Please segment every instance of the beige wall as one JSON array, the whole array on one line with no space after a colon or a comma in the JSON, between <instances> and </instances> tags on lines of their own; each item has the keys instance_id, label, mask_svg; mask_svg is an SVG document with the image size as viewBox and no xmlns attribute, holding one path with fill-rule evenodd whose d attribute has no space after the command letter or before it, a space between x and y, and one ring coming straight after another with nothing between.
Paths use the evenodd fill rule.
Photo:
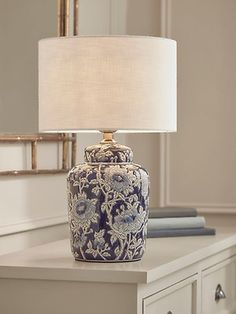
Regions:
<instances>
[{"instance_id":1,"label":"beige wall","mask_svg":"<svg viewBox=\"0 0 236 314\"><path fill-rule=\"evenodd\" d=\"M159 36L160 34L160 28L161 24L160 22L161 4L161 0L126 0L126 7L127 11L126 20L126 33L130 35Z\"/></svg>"},{"instance_id":2,"label":"beige wall","mask_svg":"<svg viewBox=\"0 0 236 314\"><path fill-rule=\"evenodd\" d=\"M169 0L165 2L166 12L163 23L163 34L177 40L178 44L178 130L176 134L167 136L165 140L164 151L166 157L163 166L165 170L162 177L164 187L162 195L162 204L167 205L188 205L198 207L200 212L207 213L219 212L223 213L232 212L236 213L236 146L235 142L236 126L235 122L236 112L235 100L236 96L236 65L235 61L236 49L235 33L236 25L236 2L232 0L225 1L217 0L207 0L203 1L191 0Z\"/></svg>"},{"instance_id":3,"label":"beige wall","mask_svg":"<svg viewBox=\"0 0 236 314\"><path fill-rule=\"evenodd\" d=\"M64 224L67 220L66 183L66 174L60 174L58 175L44 175L4 176L0 177L0 254L1 254L46 242L62 239L68 236L68 227ZM31 163L30 156L30 145L26 145L15 143L9 144L0 144L0 170L26 169ZM38 144L38 164L43 169L55 169L61 165L61 158L57 158L59 149L56 144L49 143L45 144Z\"/></svg>"},{"instance_id":4,"label":"beige wall","mask_svg":"<svg viewBox=\"0 0 236 314\"><path fill-rule=\"evenodd\" d=\"M37 108L37 43L39 38L56 35L57 27L57 0L21 0L0 0L0 129L0 133L14 133L37 132L38 119ZM0 177L0 254L1 254L46 242L68 237L67 225L63 224L66 220L67 215L66 206L66 175L59 175L51 176L44 175L40 176ZM17 144L0 144L0 170L25 169L30 163L30 146ZM58 164L58 146L53 144L40 144L38 148L38 156L39 166L43 168L56 168Z\"/></svg>"},{"instance_id":5,"label":"beige wall","mask_svg":"<svg viewBox=\"0 0 236 314\"><path fill-rule=\"evenodd\" d=\"M38 96L37 78L38 74L37 65L37 45L40 38L55 36L57 33L57 0L10 0L0 0L0 133L13 133L38 132Z\"/></svg>"}]
</instances>

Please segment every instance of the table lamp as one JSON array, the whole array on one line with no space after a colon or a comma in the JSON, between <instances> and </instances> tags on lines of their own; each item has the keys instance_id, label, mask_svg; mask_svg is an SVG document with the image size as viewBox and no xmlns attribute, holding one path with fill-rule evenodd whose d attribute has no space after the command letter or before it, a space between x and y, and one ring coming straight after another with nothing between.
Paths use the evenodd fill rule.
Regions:
<instances>
[{"instance_id":1,"label":"table lamp","mask_svg":"<svg viewBox=\"0 0 236 314\"><path fill-rule=\"evenodd\" d=\"M176 42L169 39L155 37L133 36L82 37L61 37L44 39L39 42L39 128L41 132L84 132L99 131L103 133L103 140L98 144L85 148L85 162L76 166L69 172L67 180L68 188L68 204L72 254L76 260L103 262L120 262L140 260L145 250L149 195L149 178L146 170L142 166L132 163L133 155L131 148L118 144L113 138L114 132L176 132Z\"/></svg>"}]
</instances>

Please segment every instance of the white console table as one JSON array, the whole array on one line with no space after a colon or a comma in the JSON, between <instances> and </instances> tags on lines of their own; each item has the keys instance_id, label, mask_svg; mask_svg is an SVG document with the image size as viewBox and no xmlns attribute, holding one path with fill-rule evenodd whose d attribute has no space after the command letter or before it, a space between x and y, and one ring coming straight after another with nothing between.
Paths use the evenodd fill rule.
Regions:
<instances>
[{"instance_id":1,"label":"white console table","mask_svg":"<svg viewBox=\"0 0 236 314\"><path fill-rule=\"evenodd\" d=\"M70 252L69 241L65 240L51 243L0 257L0 314L7 314L162 314L200 314L236 313L236 226L234 230L217 230L217 236L186 237L155 239L148 239L145 255L141 261L128 263L99 263L75 262Z\"/></svg>"}]
</instances>

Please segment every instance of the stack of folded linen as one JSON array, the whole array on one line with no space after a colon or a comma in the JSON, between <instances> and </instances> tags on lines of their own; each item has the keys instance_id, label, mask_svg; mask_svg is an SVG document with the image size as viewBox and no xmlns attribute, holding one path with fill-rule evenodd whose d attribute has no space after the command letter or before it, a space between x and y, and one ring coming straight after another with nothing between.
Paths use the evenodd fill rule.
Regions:
<instances>
[{"instance_id":1,"label":"stack of folded linen","mask_svg":"<svg viewBox=\"0 0 236 314\"><path fill-rule=\"evenodd\" d=\"M206 223L205 218L201 216L197 216L197 210L194 208L172 207L161 207L159 208L151 209L149 213L148 226L148 231L147 235L149 238L166 237L188 236L201 235L215 235L215 229L206 227Z\"/></svg>"}]
</instances>

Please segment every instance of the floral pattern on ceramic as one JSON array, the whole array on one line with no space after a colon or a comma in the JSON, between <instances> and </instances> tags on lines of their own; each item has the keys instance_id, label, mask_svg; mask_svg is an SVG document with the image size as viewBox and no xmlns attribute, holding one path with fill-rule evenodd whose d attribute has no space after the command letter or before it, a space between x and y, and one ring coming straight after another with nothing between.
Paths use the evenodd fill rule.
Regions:
<instances>
[{"instance_id":1,"label":"floral pattern on ceramic","mask_svg":"<svg viewBox=\"0 0 236 314\"><path fill-rule=\"evenodd\" d=\"M132 163L132 151L127 147L116 144L101 144L87 148L85 152L85 157L86 163L74 167L68 174L68 193L69 221L71 233L71 244L72 252L76 260L112 262L125 261L133 261L141 259L145 249L146 231L148 214L147 210L148 206L149 192L149 178L147 172L140 166Z\"/></svg>"},{"instance_id":2,"label":"floral pattern on ceramic","mask_svg":"<svg viewBox=\"0 0 236 314\"><path fill-rule=\"evenodd\" d=\"M111 144L97 144L99 145L94 145L86 148L85 153L85 161L90 163L93 162L115 162L113 163L122 162L132 162L133 157L133 153L131 149L129 147L118 144L113 144L111 150Z\"/></svg>"}]
</instances>

